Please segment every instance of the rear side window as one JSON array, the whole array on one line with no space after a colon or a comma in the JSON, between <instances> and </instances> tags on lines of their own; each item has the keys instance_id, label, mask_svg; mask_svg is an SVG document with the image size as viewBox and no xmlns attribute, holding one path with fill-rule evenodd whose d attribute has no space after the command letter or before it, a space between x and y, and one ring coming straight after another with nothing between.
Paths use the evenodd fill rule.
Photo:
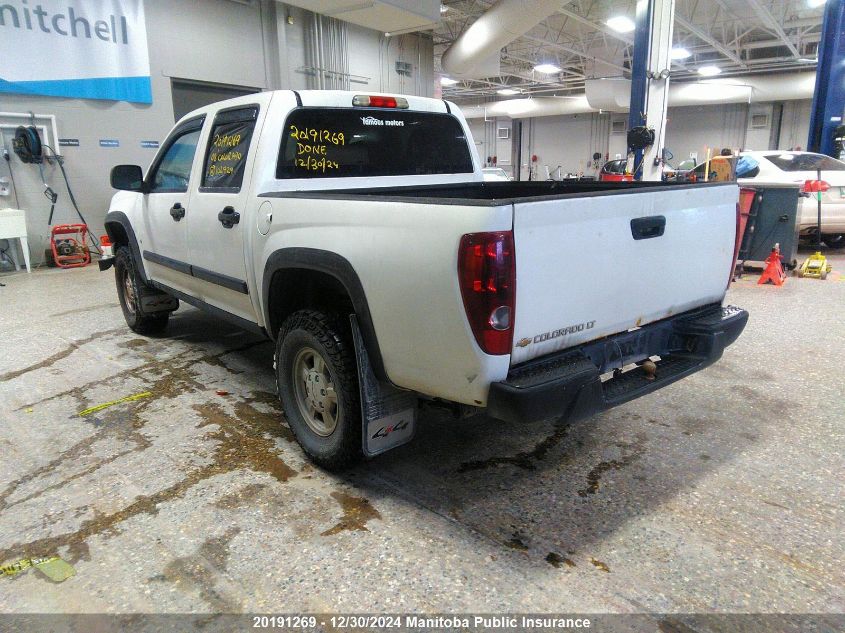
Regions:
<instances>
[{"instance_id":1,"label":"rear side window","mask_svg":"<svg viewBox=\"0 0 845 633\"><path fill-rule=\"evenodd\" d=\"M453 115L386 109L360 108L299 108L290 113L284 129L276 172L278 179L301 178L355 177L467 173L473 173L473 165L466 136L458 120Z\"/></svg>"},{"instance_id":2,"label":"rear side window","mask_svg":"<svg viewBox=\"0 0 845 633\"><path fill-rule=\"evenodd\" d=\"M814 153L797 153L786 152L776 155L767 155L765 158L782 170L787 172L808 171L816 171L820 169L823 171L845 171L845 163L828 156Z\"/></svg>"},{"instance_id":3,"label":"rear side window","mask_svg":"<svg viewBox=\"0 0 845 633\"><path fill-rule=\"evenodd\" d=\"M248 153L258 113L258 106L223 111L216 115L209 138L204 165L201 189L230 192L238 192L243 182Z\"/></svg>"}]
</instances>

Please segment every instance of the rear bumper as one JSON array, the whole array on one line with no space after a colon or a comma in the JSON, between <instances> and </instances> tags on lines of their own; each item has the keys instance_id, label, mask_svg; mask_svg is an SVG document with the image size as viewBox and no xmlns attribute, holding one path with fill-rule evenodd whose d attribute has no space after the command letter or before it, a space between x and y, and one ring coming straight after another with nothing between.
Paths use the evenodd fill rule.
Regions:
<instances>
[{"instance_id":1,"label":"rear bumper","mask_svg":"<svg viewBox=\"0 0 845 633\"><path fill-rule=\"evenodd\" d=\"M744 329L748 319L747 311L734 307L708 306L626 332L588 343L552 356L528 362L512 369L506 381L491 384L486 411L492 417L513 422L527 422L562 416L572 421L585 418L656 390L704 368L718 360L726 347L735 341ZM650 379L640 366L603 381L600 376L614 369L656 355L660 356L654 378Z\"/></svg>"}]
</instances>

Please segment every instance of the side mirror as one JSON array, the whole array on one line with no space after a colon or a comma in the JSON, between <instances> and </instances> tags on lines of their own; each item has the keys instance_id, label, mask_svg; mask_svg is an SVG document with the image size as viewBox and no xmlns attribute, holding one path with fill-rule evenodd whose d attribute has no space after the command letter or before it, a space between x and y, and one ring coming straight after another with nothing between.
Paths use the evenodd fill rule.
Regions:
<instances>
[{"instance_id":1,"label":"side mirror","mask_svg":"<svg viewBox=\"0 0 845 633\"><path fill-rule=\"evenodd\" d=\"M119 165L112 168L110 176L110 182L112 187L119 190L123 190L140 192L144 192L143 173L141 167L136 165Z\"/></svg>"}]
</instances>

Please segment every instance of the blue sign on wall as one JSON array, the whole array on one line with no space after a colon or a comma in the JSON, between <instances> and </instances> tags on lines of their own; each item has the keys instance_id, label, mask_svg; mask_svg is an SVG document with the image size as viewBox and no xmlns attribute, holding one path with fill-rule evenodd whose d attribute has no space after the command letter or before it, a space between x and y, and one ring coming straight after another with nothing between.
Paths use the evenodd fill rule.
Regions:
<instances>
[{"instance_id":1,"label":"blue sign on wall","mask_svg":"<svg viewBox=\"0 0 845 633\"><path fill-rule=\"evenodd\" d=\"M143 0L125 0L106 2L102 0L4 0L0 5L0 92L92 99L118 100L152 104L151 84Z\"/></svg>"},{"instance_id":2,"label":"blue sign on wall","mask_svg":"<svg viewBox=\"0 0 845 633\"><path fill-rule=\"evenodd\" d=\"M98 144L102 147L119 147L120 143L118 139L100 139Z\"/></svg>"}]
</instances>

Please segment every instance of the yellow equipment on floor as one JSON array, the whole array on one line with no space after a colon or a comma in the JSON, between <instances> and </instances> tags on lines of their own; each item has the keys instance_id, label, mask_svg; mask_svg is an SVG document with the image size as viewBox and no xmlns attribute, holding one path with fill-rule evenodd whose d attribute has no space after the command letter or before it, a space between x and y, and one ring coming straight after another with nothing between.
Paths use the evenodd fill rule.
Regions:
<instances>
[{"instance_id":1,"label":"yellow equipment on floor","mask_svg":"<svg viewBox=\"0 0 845 633\"><path fill-rule=\"evenodd\" d=\"M826 257L819 251L807 258L803 263L796 271L797 277L806 277L817 278L822 280L826 279L828 273L832 271L832 266L828 263Z\"/></svg>"}]
</instances>

